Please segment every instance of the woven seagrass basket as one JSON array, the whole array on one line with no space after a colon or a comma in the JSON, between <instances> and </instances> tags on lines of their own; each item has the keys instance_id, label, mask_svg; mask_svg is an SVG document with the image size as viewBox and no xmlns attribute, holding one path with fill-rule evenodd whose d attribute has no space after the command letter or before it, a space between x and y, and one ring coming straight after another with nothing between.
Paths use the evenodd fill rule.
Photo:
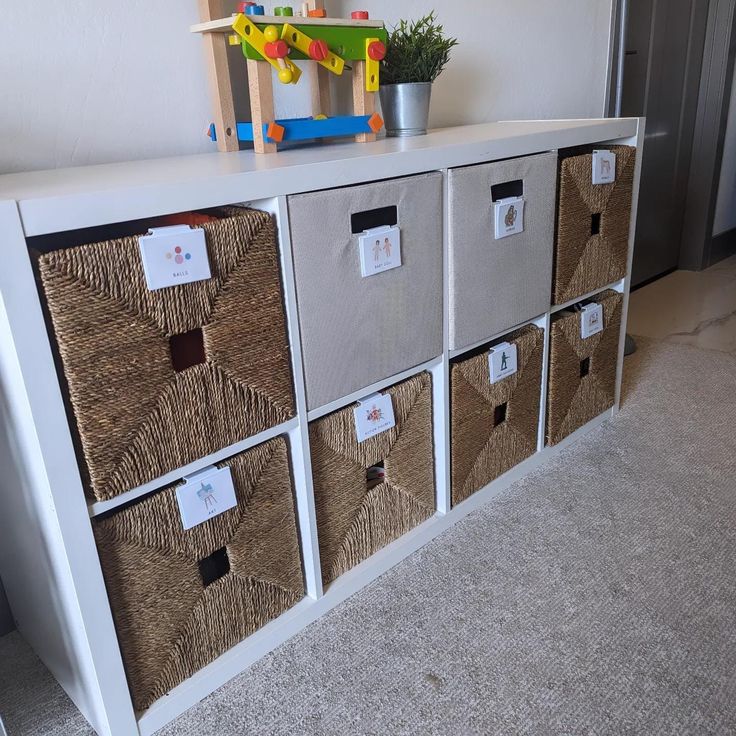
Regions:
<instances>
[{"instance_id":1,"label":"woven seagrass basket","mask_svg":"<svg viewBox=\"0 0 736 736\"><path fill-rule=\"evenodd\" d=\"M142 710L230 648L298 602L304 595L302 572L286 443L278 438L233 457L217 467L230 466L238 506L186 531L182 529L174 485L110 516L92 522L135 708Z\"/></svg>"},{"instance_id":2,"label":"woven seagrass basket","mask_svg":"<svg viewBox=\"0 0 736 736\"><path fill-rule=\"evenodd\" d=\"M562 157L560 161L559 199L553 289L554 304L563 304L621 279L626 275L633 181L637 149L627 146L605 147L616 154L616 180L612 184L592 185L592 153Z\"/></svg>"},{"instance_id":3,"label":"woven seagrass basket","mask_svg":"<svg viewBox=\"0 0 736 736\"><path fill-rule=\"evenodd\" d=\"M99 500L108 499L294 416L290 361L281 288L276 230L272 216L260 211L230 208L218 211L219 217L201 217L195 220L205 233L212 278L150 292L146 285L136 236L54 251L39 257L39 269L88 476L90 495Z\"/></svg>"},{"instance_id":4,"label":"woven seagrass basket","mask_svg":"<svg viewBox=\"0 0 736 736\"><path fill-rule=\"evenodd\" d=\"M435 496L432 418L432 382L429 373L423 373L386 390L392 397L396 426L361 443L357 442L352 405L309 424L318 533L323 581L327 584L434 514ZM385 480L370 489L366 478L368 469L384 462Z\"/></svg>"},{"instance_id":5,"label":"woven seagrass basket","mask_svg":"<svg viewBox=\"0 0 736 736\"><path fill-rule=\"evenodd\" d=\"M550 337L550 356L547 419L547 442L551 445L556 444L573 432L612 407L615 402L615 387L621 323L622 295L609 290L595 297L594 301L602 305L604 325L603 331L586 339L581 338L581 316L579 312L561 314L553 318Z\"/></svg>"},{"instance_id":6,"label":"woven seagrass basket","mask_svg":"<svg viewBox=\"0 0 736 736\"><path fill-rule=\"evenodd\" d=\"M502 339L517 346L518 372L494 384L490 383L488 351L451 364L451 446L452 468L452 504L458 504L537 451L544 338L544 331L534 326L527 326Z\"/></svg>"}]
</instances>

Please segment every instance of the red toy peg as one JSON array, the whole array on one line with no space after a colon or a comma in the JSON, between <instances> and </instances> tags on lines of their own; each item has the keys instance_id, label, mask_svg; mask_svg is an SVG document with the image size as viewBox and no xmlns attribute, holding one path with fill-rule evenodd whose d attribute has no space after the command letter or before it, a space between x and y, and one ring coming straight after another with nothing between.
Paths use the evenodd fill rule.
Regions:
<instances>
[{"instance_id":1,"label":"red toy peg","mask_svg":"<svg viewBox=\"0 0 736 736\"><path fill-rule=\"evenodd\" d=\"M245 14L247 6L248 7L256 4L255 2L251 1L247 1L245 2L240 2L237 7L237 12L244 14Z\"/></svg>"},{"instance_id":2,"label":"red toy peg","mask_svg":"<svg viewBox=\"0 0 736 736\"><path fill-rule=\"evenodd\" d=\"M370 58L375 61L381 61L385 58L386 52L386 47L384 43L380 41L373 41L368 45L367 49L367 53Z\"/></svg>"},{"instance_id":3,"label":"red toy peg","mask_svg":"<svg viewBox=\"0 0 736 736\"><path fill-rule=\"evenodd\" d=\"M282 59L286 57L289 51L288 46L285 41L280 39L274 42L268 42L264 44L264 49L267 56L273 59Z\"/></svg>"},{"instance_id":4,"label":"red toy peg","mask_svg":"<svg viewBox=\"0 0 736 736\"><path fill-rule=\"evenodd\" d=\"M354 20L369 20L369 12L365 10L359 10L351 12L351 18Z\"/></svg>"},{"instance_id":5,"label":"red toy peg","mask_svg":"<svg viewBox=\"0 0 736 736\"><path fill-rule=\"evenodd\" d=\"M321 39L311 40L309 47L309 56L312 60L319 61L324 61L327 57L329 53L329 48L326 42Z\"/></svg>"}]
</instances>

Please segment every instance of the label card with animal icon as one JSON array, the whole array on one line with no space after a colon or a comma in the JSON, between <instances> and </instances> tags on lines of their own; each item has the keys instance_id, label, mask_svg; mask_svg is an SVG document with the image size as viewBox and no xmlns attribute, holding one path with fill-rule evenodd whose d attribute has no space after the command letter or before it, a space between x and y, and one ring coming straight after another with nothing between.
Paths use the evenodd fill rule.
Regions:
<instances>
[{"instance_id":1,"label":"label card with animal icon","mask_svg":"<svg viewBox=\"0 0 736 736\"><path fill-rule=\"evenodd\" d=\"M176 495L184 530L188 530L236 506L237 502L230 467L219 469L214 466L210 466L200 471L184 478L184 483L176 489Z\"/></svg>"},{"instance_id":2,"label":"label card with animal icon","mask_svg":"<svg viewBox=\"0 0 736 736\"><path fill-rule=\"evenodd\" d=\"M211 275L204 230L200 228L191 228L185 224L167 227L150 229L147 235L139 237L139 247L147 285L150 291L182 284L209 279Z\"/></svg>"},{"instance_id":3,"label":"label card with animal icon","mask_svg":"<svg viewBox=\"0 0 736 736\"><path fill-rule=\"evenodd\" d=\"M361 270L361 274L363 278L402 266L401 256L400 227L395 226L384 226L367 230L359 237L359 243Z\"/></svg>"},{"instance_id":4,"label":"label card with animal icon","mask_svg":"<svg viewBox=\"0 0 736 736\"><path fill-rule=\"evenodd\" d=\"M616 154L607 150L594 150L592 157L592 182L594 185L614 183L616 179Z\"/></svg>"},{"instance_id":5,"label":"label card with animal icon","mask_svg":"<svg viewBox=\"0 0 736 736\"><path fill-rule=\"evenodd\" d=\"M489 364L490 382L494 384L518 372L518 364L517 345L505 342L491 348L489 352Z\"/></svg>"},{"instance_id":6,"label":"label card with animal icon","mask_svg":"<svg viewBox=\"0 0 736 736\"><path fill-rule=\"evenodd\" d=\"M524 232L524 217L525 201L523 197L511 197L494 202L495 220L495 236L496 240L520 233Z\"/></svg>"},{"instance_id":7,"label":"label card with animal icon","mask_svg":"<svg viewBox=\"0 0 736 736\"><path fill-rule=\"evenodd\" d=\"M596 303L592 303L583 306L581 310L581 338L586 339L604 330L604 318L602 305Z\"/></svg>"},{"instance_id":8,"label":"label card with animal icon","mask_svg":"<svg viewBox=\"0 0 736 736\"><path fill-rule=\"evenodd\" d=\"M363 399L353 411L357 438L358 442L362 442L396 426L391 395L387 394L376 394Z\"/></svg>"}]
</instances>

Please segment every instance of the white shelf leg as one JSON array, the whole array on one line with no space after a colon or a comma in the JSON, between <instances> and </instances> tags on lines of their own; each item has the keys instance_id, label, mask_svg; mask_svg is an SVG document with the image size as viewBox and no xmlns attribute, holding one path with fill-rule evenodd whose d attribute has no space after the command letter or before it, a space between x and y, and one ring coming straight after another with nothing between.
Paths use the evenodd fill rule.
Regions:
<instances>
[{"instance_id":1,"label":"white shelf leg","mask_svg":"<svg viewBox=\"0 0 736 736\"><path fill-rule=\"evenodd\" d=\"M289 434L291 455L307 594L315 600L323 596L323 590L317 530L309 440L306 398L295 283L289 226L287 198L282 196L276 199L275 213L278 225L288 327L290 338L293 374L298 424Z\"/></svg>"}]
</instances>

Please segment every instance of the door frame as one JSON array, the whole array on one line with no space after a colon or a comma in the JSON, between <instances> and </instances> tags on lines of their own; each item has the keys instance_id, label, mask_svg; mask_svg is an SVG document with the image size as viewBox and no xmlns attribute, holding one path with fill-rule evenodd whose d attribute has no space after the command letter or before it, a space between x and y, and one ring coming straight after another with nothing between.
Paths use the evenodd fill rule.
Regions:
<instances>
[{"instance_id":1,"label":"door frame","mask_svg":"<svg viewBox=\"0 0 736 736\"><path fill-rule=\"evenodd\" d=\"M687 270L701 270L709 266L736 251L736 237L725 247L722 239L712 237L724 145L736 56L736 0L700 0L708 3L708 14L703 61L700 77L699 92L683 223L678 267ZM623 64L625 51L627 11L631 0L612 0L606 111L610 117L620 117ZM655 0L655 4L666 0Z\"/></svg>"}]
</instances>

